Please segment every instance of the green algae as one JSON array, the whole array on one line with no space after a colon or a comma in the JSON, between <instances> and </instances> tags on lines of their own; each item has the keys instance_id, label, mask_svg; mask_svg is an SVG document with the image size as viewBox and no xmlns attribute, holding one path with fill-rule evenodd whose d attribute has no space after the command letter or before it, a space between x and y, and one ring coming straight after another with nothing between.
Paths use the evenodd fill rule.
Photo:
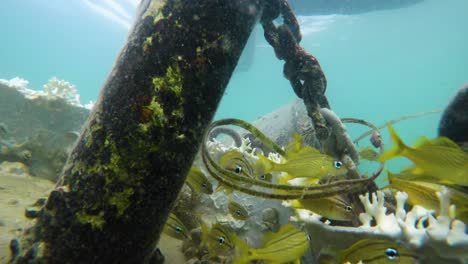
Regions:
<instances>
[{"instance_id":1,"label":"green algae","mask_svg":"<svg viewBox=\"0 0 468 264\"><path fill-rule=\"evenodd\" d=\"M131 202L130 197L132 196L134 192L133 188L128 188L121 192L113 192L110 198L109 199L109 204L114 205L117 209L117 216L122 216L126 209L130 206Z\"/></svg>"},{"instance_id":2,"label":"green algae","mask_svg":"<svg viewBox=\"0 0 468 264\"><path fill-rule=\"evenodd\" d=\"M98 152L102 153L106 151L110 152L109 162L104 165L100 159L97 159L95 163L87 168L85 172L89 175L92 174L96 174L105 177L105 184L104 188L105 192L104 198L108 204L117 208L117 215L118 217L122 216L131 203L130 197L134 192L134 187L139 186L138 177L130 177L130 176L127 170L128 166L127 161L119 153L116 144L108 136L104 141L103 145ZM81 211L76 217L83 223L92 222L92 224L98 226L101 222L94 216L89 216ZM111 186L116 184L126 186L124 191L118 192L113 191ZM84 208L92 208L96 209L97 205L91 204L86 204Z\"/></svg>"},{"instance_id":3,"label":"green algae","mask_svg":"<svg viewBox=\"0 0 468 264\"><path fill-rule=\"evenodd\" d=\"M177 97L181 97L183 83L183 79L180 68L177 64L173 66L169 66L166 71L166 75L162 77L157 77L153 78L153 84L156 91L157 92L168 90L173 91Z\"/></svg>"},{"instance_id":4,"label":"green algae","mask_svg":"<svg viewBox=\"0 0 468 264\"><path fill-rule=\"evenodd\" d=\"M75 214L78 221L82 224L89 224L91 225L93 229L97 229L100 230L104 226L106 222L104 219L103 215L99 214L100 215L92 215L88 214L83 210Z\"/></svg>"},{"instance_id":5,"label":"green algae","mask_svg":"<svg viewBox=\"0 0 468 264\"><path fill-rule=\"evenodd\" d=\"M157 1L151 1L150 5L145 12L142 17L152 16L154 19L155 24L159 19L163 18L162 9L166 2L166 0L159 0Z\"/></svg>"},{"instance_id":6,"label":"green algae","mask_svg":"<svg viewBox=\"0 0 468 264\"><path fill-rule=\"evenodd\" d=\"M151 112L151 121L146 123L140 123L139 126L140 130L144 132L148 132L150 128L154 126L158 127L162 127L167 121L167 119L164 113L164 111L161 105L156 99L156 97L154 97L150 104L144 107Z\"/></svg>"},{"instance_id":7,"label":"green algae","mask_svg":"<svg viewBox=\"0 0 468 264\"><path fill-rule=\"evenodd\" d=\"M143 48L144 52L149 52L150 48L152 47L153 35L152 35L148 37L144 40L143 44Z\"/></svg>"},{"instance_id":8,"label":"green algae","mask_svg":"<svg viewBox=\"0 0 468 264\"><path fill-rule=\"evenodd\" d=\"M93 135L100 130L104 128L101 125L95 124L89 130L86 136L85 137L85 146L86 148L90 148L92 144L93 140Z\"/></svg>"},{"instance_id":9,"label":"green algae","mask_svg":"<svg viewBox=\"0 0 468 264\"><path fill-rule=\"evenodd\" d=\"M150 104L150 105L147 106L148 109L152 110L153 115L152 116L152 120L154 125L162 127L165 123L167 120L164 114L164 111L160 103L157 100L156 102L155 97Z\"/></svg>"}]
</instances>

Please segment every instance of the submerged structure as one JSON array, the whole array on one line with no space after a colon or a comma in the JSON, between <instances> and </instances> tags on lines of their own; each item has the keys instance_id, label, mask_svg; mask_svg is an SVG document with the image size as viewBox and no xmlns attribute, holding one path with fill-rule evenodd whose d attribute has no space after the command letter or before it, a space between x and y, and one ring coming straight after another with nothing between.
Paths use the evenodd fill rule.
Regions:
<instances>
[{"instance_id":1,"label":"submerged structure","mask_svg":"<svg viewBox=\"0 0 468 264\"><path fill-rule=\"evenodd\" d=\"M255 1L200 2L194 5L188 1L143 1L139 15L128 41L107 81L84 129L64 168L61 181L50 195L37 217L37 224L20 239L17 247L12 246L14 261L20 263L35 262L61 263L65 260L70 263L90 262L111 263L118 261L126 263L140 263L153 258L154 246L196 152L205 127L209 123L256 19L260 14L264 3Z\"/></svg>"},{"instance_id":2,"label":"submerged structure","mask_svg":"<svg viewBox=\"0 0 468 264\"><path fill-rule=\"evenodd\" d=\"M463 215L466 198L454 199L449 187L466 193L466 187L458 182L442 183L429 177L439 188L431 193L439 207L435 209L407 203L414 194L380 189L373 181L381 174L384 164L377 156L385 151L378 127L360 119L341 119L332 111L325 95L327 81L318 61L299 45L302 33L287 0L155 1L142 1L136 23L75 145L68 157L58 182L49 196L39 200L28 214L35 224L9 243L10 263L154 263L186 261L190 263L248 263L254 260L313 263L356 263L374 259L430 263L459 263L467 259L468 241ZM280 60L284 60L284 74L300 101L291 107L289 127L265 130L237 119L223 119L211 123L215 111L250 33L257 20L261 23L267 40ZM345 122L361 123L372 128L371 140L377 166L371 176L361 175L358 165L363 156L346 132ZM444 139L444 145L464 160L467 155ZM64 97L70 106L76 103L76 97ZM58 94L54 89L46 89L45 93ZM425 146L434 146L441 142L432 141ZM279 17L284 22L279 25L274 22Z\"/></svg>"}]
</instances>

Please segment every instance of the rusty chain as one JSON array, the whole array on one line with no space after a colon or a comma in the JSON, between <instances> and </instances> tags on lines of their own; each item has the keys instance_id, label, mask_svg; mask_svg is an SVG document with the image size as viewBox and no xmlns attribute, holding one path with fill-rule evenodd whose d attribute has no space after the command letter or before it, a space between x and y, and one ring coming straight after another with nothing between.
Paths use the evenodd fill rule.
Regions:
<instances>
[{"instance_id":1,"label":"rusty chain","mask_svg":"<svg viewBox=\"0 0 468 264\"><path fill-rule=\"evenodd\" d=\"M303 100L309 116L312 120L314 124L316 135L320 140L324 140L328 137L330 132L327 127L326 121L320 112L320 108L330 108L327 99L324 94L326 89L327 82L325 76L317 59L303 49L299 44L302 37L300 31L299 24L287 1L288 0L268 0L261 18L261 23L263 27L265 39L274 49L277 58L285 61L283 72L285 77L289 80L292 87L297 96ZM282 25L276 26L273 21L281 15L283 21Z\"/></svg>"}]
</instances>

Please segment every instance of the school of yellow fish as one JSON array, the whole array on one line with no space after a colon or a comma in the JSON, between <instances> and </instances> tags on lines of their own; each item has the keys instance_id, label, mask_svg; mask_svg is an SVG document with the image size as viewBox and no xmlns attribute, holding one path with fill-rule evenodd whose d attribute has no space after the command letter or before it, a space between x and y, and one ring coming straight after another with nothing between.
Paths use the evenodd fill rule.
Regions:
<instances>
[{"instance_id":1,"label":"school of yellow fish","mask_svg":"<svg viewBox=\"0 0 468 264\"><path fill-rule=\"evenodd\" d=\"M397 173L387 172L389 185L383 187L405 192L409 195L408 204L422 206L436 214L440 207L436 193L447 187L450 192L450 202L456 206L456 218L468 223L468 154L448 138L440 137L432 140L422 138L412 147L406 145L393 128L389 125L390 136L394 146L380 155L370 146L359 151L361 158L371 161L384 162L397 157L404 157L412 161L413 165ZM218 161L222 168L246 177L263 181L287 184L293 180L300 179L309 184L315 184L325 177L345 175L348 170L342 162L312 147L303 145L300 135L295 135L294 139L286 148L286 154L280 162L271 160L260 153L253 159L236 150L227 151ZM202 243L208 250L210 256L226 255L230 257L232 263L250 263L255 260L265 263L300 263L300 259L309 248L311 242L309 235L293 224L283 225L277 233L265 232L261 247L253 248L232 230L218 222L209 225L201 221L201 228L203 236ZM319 257L319 262L324 264L329 263L418 263L419 258L402 245L391 241L372 239L362 239L349 248L339 252L331 259ZM286 201L282 203L295 209L306 209L332 220L351 221L356 218L355 204L345 195L337 195L319 199L301 199ZM233 190L219 183L214 191L212 182L200 168L192 167L187 177L186 184L195 192L207 194L224 191L229 196L226 211L236 221L247 221L251 215L246 207L232 198ZM171 213L164 228L163 233L176 239L183 240L189 238L189 231L176 215Z\"/></svg>"}]
</instances>

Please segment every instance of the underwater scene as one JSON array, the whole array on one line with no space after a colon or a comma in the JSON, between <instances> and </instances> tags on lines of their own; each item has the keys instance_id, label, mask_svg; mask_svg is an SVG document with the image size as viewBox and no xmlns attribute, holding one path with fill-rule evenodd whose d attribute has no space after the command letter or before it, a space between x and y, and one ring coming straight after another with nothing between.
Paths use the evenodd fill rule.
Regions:
<instances>
[{"instance_id":1,"label":"underwater scene","mask_svg":"<svg viewBox=\"0 0 468 264\"><path fill-rule=\"evenodd\" d=\"M0 263L115 263L196 264L216 263L323 264L391 263L468 264L468 12L467 0L112 0L1 0L0 5L0 233Z\"/></svg>"}]
</instances>

